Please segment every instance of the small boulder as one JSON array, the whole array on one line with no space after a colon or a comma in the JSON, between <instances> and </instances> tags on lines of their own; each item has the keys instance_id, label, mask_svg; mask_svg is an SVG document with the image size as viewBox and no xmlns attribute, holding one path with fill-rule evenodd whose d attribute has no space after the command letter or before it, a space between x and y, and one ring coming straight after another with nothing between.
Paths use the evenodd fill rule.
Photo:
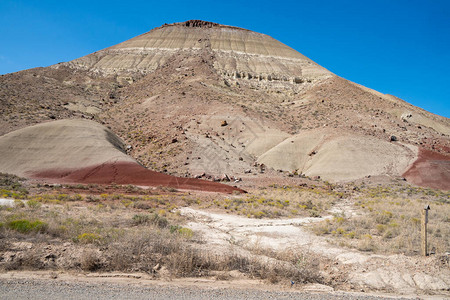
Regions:
<instances>
[{"instance_id":1,"label":"small boulder","mask_svg":"<svg viewBox=\"0 0 450 300\"><path fill-rule=\"evenodd\" d=\"M226 174L223 174L221 178L221 181L225 181L229 182L230 181L230 177Z\"/></svg>"},{"instance_id":2,"label":"small boulder","mask_svg":"<svg viewBox=\"0 0 450 300\"><path fill-rule=\"evenodd\" d=\"M260 164L259 166L260 170L260 173L264 173L266 169L266 166L264 164Z\"/></svg>"}]
</instances>

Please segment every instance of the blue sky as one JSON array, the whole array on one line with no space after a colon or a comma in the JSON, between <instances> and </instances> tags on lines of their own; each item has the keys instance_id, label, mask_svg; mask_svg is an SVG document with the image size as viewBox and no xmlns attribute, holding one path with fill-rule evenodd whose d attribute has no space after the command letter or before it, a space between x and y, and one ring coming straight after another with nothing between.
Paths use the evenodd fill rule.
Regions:
<instances>
[{"instance_id":1,"label":"blue sky","mask_svg":"<svg viewBox=\"0 0 450 300\"><path fill-rule=\"evenodd\" d=\"M450 118L450 0L372 0L272 1L160 1L56 1L44 0L38 1L0 0L0 75L34 67L45 66L74 59L121 42L166 23L180 22L191 19L201 19L245 28L267 34L295 49L336 74L350 80L382 92L397 96L408 102L432 112Z\"/></svg>"}]
</instances>

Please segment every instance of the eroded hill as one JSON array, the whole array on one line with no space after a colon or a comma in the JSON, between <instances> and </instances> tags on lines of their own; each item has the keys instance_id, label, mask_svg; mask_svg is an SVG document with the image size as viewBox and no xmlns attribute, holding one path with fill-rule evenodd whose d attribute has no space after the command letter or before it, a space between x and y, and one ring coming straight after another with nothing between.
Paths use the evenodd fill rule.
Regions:
<instances>
[{"instance_id":1,"label":"eroded hill","mask_svg":"<svg viewBox=\"0 0 450 300\"><path fill-rule=\"evenodd\" d=\"M187 177L199 176L221 179L225 175L246 180L267 176L268 170L273 177L308 176L336 182L378 177L400 178L405 176L410 182L435 188L449 189L450 131L450 120L427 112L390 95L385 95L338 77L294 50L266 35L239 28L201 21L189 21L163 26L125 42L66 63L0 76L0 94L2 115L1 134L31 125L55 119L92 119L106 126L123 140L131 156L149 169ZM0 169L4 167L4 162L0 161Z\"/></svg>"}]
</instances>

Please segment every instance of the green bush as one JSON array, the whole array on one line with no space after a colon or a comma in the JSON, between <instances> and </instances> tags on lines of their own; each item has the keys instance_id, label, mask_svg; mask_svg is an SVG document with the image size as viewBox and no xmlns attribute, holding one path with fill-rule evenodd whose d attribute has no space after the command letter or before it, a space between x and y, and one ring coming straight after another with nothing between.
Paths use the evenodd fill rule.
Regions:
<instances>
[{"instance_id":1,"label":"green bush","mask_svg":"<svg viewBox=\"0 0 450 300\"><path fill-rule=\"evenodd\" d=\"M170 225L170 233L172 233L172 234L179 231L182 227L178 225Z\"/></svg>"},{"instance_id":2,"label":"green bush","mask_svg":"<svg viewBox=\"0 0 450 300\"><path fill-rule=\"evenodd\" d=\"M136 214L138 215L134 215L133 218L132 218L135 225L144 224L146 224L150 222L150 216L148 215Z\"/></svg>"},{"instance_id":3,"label":"green bush","mask_svg":"<svg viewBox=\"0 0 450 300\"><path fill-rule=\"evenodd\" d=\"M84 199L83 196L80 195L80 194L76 194L72 196L72 200L75 201L82 201Z\"/></svg>"},{"instance_id":4,"label":"green bush","mask_svg":"<svg viewBox=\"0 0 450 300\"><path fill-rule=\"evenodd\" d=\"M28 200L26 203L27 206L32 209L37 209L41 207L41 203L37 201L32 199L33 200Z\"/></svg>"},{"instance_id":5,"label":"green bush","mask_svg":"<svg viewBox=\"0 0 450 300\"><path fill-rule=\"evenodd\" d=\"M15 199L14 202L15 207L21 208L25 207L25 204L23 203L24 202L18 199Z\"/></svg>"},{"instance_id":6,"label":"green bush","mask_svg":"<svg viewBox=\"0 0 450 300\"><path fill-rule=\"evenodd\" d=\"M101 236L97 234L93 233L84 233L77 236L77 241L84 244L95 243L100 241L101 240Z\"/></svg>"},{"instance_id":7,"label":"green bush","mask_svg":"<svg viewBox=\"0 0 450 300\"><path fill-rule=\"evenodd\" d=\"M186 238L188 238L188 239L193 237L193 231L189 228L185 228L183 227L178 230L179 234Z\"/></svg>"},{"instance_id":8,"label":"green bush","mask_svg":"<svg viewBox=\"0 0 450 300\"><path fill-rule=\"evenodd\" d=\"M168 220L164 217L159 215L160 214L154 213L151 218L151 221L152 223L160 228L166 228L169 224Z\"/></svg>"},{"instance_id":9,"label":"green bush","mask_svg":"<svg viewBox=\"0 0 450 300\"><path fill-rule=\"evenodd\" d=\"M39 220L38 220L31 222L28 220L24 219L20 219L18 220L14 220L7 223L7 227L12 230L14 230L23 233L29 233L33 231L36 232L42 232L46 230L48 226L48 224Z\"/></svg>"}]
</instances>

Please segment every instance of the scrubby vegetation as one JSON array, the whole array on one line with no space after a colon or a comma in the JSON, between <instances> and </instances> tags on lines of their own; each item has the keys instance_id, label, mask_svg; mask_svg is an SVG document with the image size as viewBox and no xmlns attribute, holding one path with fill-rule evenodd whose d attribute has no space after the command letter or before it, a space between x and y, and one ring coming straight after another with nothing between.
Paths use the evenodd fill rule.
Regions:
<instances>
[{"instance_id":1,"label":"scrubby vegetation","mask_svg":"<svg viewBox=\"0 0 450 300\"><path fill-rule=\"evenodd\" d=\"M165 194L147 195L137 189L137 194L129 195L99 191L95 194L71 192L67 187L58 186L47 188L39 194L28 194L23 197L25 201L14 207L0 207L0 238L2 246L0 250L4 256L0 264L0 269L6 270L21 269L68 269L90 271L146 272L156 277L163 276L183 277L188 276L216 276L220 279L228 279L228 271L237 271L251 278L263 279L273 283L283 280L293 280L297 282L325 282L320 273L318 256L295 249L291 249L278 253L265 249L248 249L244 252L234 249L231 244L229 251L213 251L204 247L204 241L201 235L185 225L186 219L178 214L176 209L178 205L206 205L214 201L209 198L193 198L186 194L169 191ZM33 244L28 249L19 248L28 243ZM79 185L76 189L84 191Z\"/></svg>"},{"instance_id":2,"label":"scrubby vegetation","mask_svg":"<svg viewBox=\"0 0 450 300\"><path fill-rule=\"evenodd\" d=\"M28 190L21 184L26 180L17 176L0 172L0 197L5 198L24 199L28 194Z\"/></svg>"},{"instance_id":3,"label":"scrubby vegetation","mask_svg":"<svg viewBox=\"0 0 450 300\"><path fill-rule=\"evenodd\" d=\"M39 220L31 221L30 221L26 219L14 219L14 215L11 220L6 223L6 227L12 230L22 233L38 232L42 232L46 230L47 224Z\"/></svg>"},{"instance_id":4,"label":"scrubby vegetation","mask_svg":"<svg viewBox=\"0 0 450 300\"><path fill-rule=\"evenodd\" d=\"M312 231L337 245L376 253L404 253L408 255L417 255L420 248L420 213L426 203L431 206L429 228L430 249L442 254L450 249L450 192L417 188L402 185L387 187L350 184L345 186L320 182L316 185L286 186L273 185L257 189L246 195L190 194L168 189L146 190L131 186L66 185L34 186L30 192L22 185L20 179L8 176L2 182L2 192L6 198L16 199L14 207L0 206L0 254L4 255L0 263L0 269L54 269L98 271L145 272L156 276L216 276L220 279L227 279L229 271L238 271L249 277L264 279L274 283L283 280L330 283L321 274L321 268L328 259L297 249L287 249L283 251L275 251L252 245L231 244L228 251L211 251L200 234L187 225L187 218L180 215L178 208L184 206L211 210L253 218L327 217L322 221L316 222L309 226Z\"/></svg>"},{"instance_id":5,"label":"scrubby vegetation","mask_svg":"<svg viewBox=\"0 0 450 300\"><path fill-rule=\"evenodd\" d=\"M316 224L313 229L316 234L330 237L330 241L334 241L340 245L358 249L362 251L370 251L380 253L403 253L413 255L420 253L420 232L421 212L426 204L430 206L428 229L430 249L434 249L437 253L444 253L450 249L450 217L450 193L438 190L410 187L383 187L379 186L357 188L351 199L354 207L349 208L354 214L335 214L334 218Z\"/></svg>"},{"instance_id":6,"label":"scrubby vegetation","mask_svg":"<svg viewBox=\"0 0 450 300\"><path fill-rule=\"evenodd\" d=\"M302 216L319 217L343 196L343 193L334 191L327 187L313 186L284 186L272 185L272 186L258 190L244 197L228 197L216 199L212 202L202 206L206 208L211 207L223 209L227 212L246 216L250 218L266 218L289 217Z\"/></svg>"}]
</instances>

